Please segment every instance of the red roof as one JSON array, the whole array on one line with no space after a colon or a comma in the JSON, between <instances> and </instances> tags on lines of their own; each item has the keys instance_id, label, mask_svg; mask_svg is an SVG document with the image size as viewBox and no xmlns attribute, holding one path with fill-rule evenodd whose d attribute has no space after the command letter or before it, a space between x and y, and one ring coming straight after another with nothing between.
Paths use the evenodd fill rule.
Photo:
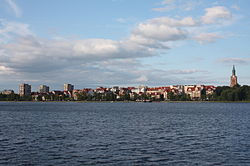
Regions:
<instances>
[{"instance_id":1,"label":"red roof","mask_svg":"<svg viewBox=\"0 0 250 166\"><path fill-rule=\"evenodd\" d=\"M217 88L215 86L211 85L207 86L205 86L203 87L207 90L215 90Z\"/></svg>"}]
</instances>

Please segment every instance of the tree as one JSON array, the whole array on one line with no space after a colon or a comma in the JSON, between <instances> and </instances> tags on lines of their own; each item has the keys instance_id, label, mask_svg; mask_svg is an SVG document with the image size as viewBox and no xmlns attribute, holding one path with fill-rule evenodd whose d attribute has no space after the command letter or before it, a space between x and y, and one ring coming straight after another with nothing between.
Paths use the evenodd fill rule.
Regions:
<instances>
[{"instance_id":1,"label":"tree","mask_svg":"<svg viewBox=\"0 0 250 166\"><path fill-rule=\"evenodd\" d=\"M243 86L237 85L233 87L226 87L228 86L221 87L217 87L214 94L213 95L213 100L228 101L250 101L250 86L245 85Z\"/></svg>"}]
</instances>

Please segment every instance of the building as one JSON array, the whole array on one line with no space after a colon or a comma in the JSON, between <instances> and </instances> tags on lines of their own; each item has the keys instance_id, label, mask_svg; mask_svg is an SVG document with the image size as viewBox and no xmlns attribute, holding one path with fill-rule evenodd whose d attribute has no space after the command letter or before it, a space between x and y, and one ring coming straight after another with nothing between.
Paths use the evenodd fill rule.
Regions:
<instances>
[{"instance_id":1,"label":"building","mask_svg":"<svg viewBox=\"0 0 250 166\"><path fill-rule=\"evenodd\" d=\"M49 86L44 85L40 85L39 88L39 92L42 93L48 93L49 91Z\"/></svg>"},{"instance_id":2,"label":"building","mask_svg":"<svg viewBox=\"0 0 250 166\"><path fill-rule=\"evenodd\" d=\"M230 83L230 87L233 87L238 84L237 79L236 72L234 64L233 66L232 75L230 81L231 79Z\"/></svg>"},{"instance_id":3,"label":"building","mask_svg":"<svg viewBox=\"0 0 250 166\"><path fill-rule=\"evenodd\" d=\"M204 87L201 85L185 85L184 88L184 93L188 95L193 100L199 100L201 97L201 91L202 91Z\"/></svg>"},{"instance_id":4,"label":"building","mask_svg":"<svg viewBox=\"0 0 250 166\"><path fill-rule=\"evenodd\" d=\"M117 94L119 93L119 86L115 86L111 88L110 91Z\"/></svg>"},{"instance_id":5,"label":"building","mask_svg":"<svg viewBox=\"0 0 250 166\"><path fill-rule=\"evenodd\" d=\"M108 90L109 92L109 88L99 87L98 87L93 91L100 94L103 94L107 92Z\"/></svg>"},{"instance_id":6,"label":"building","mask_svg":"<svg viewBox=\"0 0 250 166\"><path fill-rule=\"evenodd\" d=\"M20 84L19 87L19 95L22 96L26 96L31 95L31 85L27 84Z\"/></svg>"},{"instance_id":7,"label":"building","mask_svg":"<svg viewBox=\"0 0 250 166\"><path fill-rule=\"evenodd\" d=\"M173 93L176 94L180 95L180 94L184 93L184 86L182 85L170 85L170 88Z\"/></svg>"},{"instance_id":8,"label":"building","mask_svg":"<svg viewBox=\"0 0 250 166\"><path fill-rule=\"evenodd\" d=\"M140 86L137 88L132 89L131 92L133 93L140 94L145 93L148 87L146 86L141 86L143 85Z\"/></svg>"},{"instance_id":9,"label":"building","mask_svg":"<svg viewBox=\"0 0 250 166\"><path fill-rule=\"evenodd\" d=\"M12 90L4 90L0 92L0 94L7 95L14 94L14 91Z\"/></svg>"},{"instance_id":10,"label":"building","mask_svg":"<svg viewBox=\"0 0 250 166\"><path fill-rule=\"evenodd\" d=\"M203 89L207 90L206 91L206 95L212 95L216 89L216 87L212 85L209 85L205 86L204 84Z\"/></svg>"},{"instance_id":11,"label":"building","mask_svg":"<svg viewBox=\"0 0 250 166\"><path fill-rule=\"evenodd\" d=\"M64 91L71 91L71 93L74 89L74 85L70 84L64 84Z\"/></svg>"},{"instance_id":12,"label":"building","mask_svg":"<svg viewBox=\"0 0 250 166\"><path fill-rule=\"evenodd\" d=\"M72 93L73 95L74 100L78 100L78 95L84 92L82 91L84 90L74 89Z\"/></svg>"}]
</instances>

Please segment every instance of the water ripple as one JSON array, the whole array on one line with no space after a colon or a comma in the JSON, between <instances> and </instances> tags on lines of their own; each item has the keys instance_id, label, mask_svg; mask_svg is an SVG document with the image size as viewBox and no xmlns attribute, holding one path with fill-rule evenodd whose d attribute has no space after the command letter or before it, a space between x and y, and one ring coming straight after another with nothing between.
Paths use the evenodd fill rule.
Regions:
<instances>
[{"instance_id":1,"label":"water ripple","mask_svg":"<svg viewBox=\"0 0 250 166\"><path fill-rule=\"evenodd\" d=\"M18 165L22 166L31 165L60 165L64 166L73 165L164 165L226 165L224 166L250 165L250 104L241 103L234 104L224 103L123 103L0 103L0 165Z\"/></svg>"}]
</instances>

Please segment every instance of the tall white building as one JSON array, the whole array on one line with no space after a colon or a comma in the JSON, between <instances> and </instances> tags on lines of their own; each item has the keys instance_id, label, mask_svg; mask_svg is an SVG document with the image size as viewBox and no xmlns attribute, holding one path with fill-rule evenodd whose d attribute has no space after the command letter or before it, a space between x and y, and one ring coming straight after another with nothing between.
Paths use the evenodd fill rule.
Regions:
<instances>
[{"instance_id":1,"label":"tall white building","mask_svg":"<svg viewBox=\"0 0 250 166\"><path fill-rule=\"evenodd\" d=\"M39 88L39 92L42 93L48 93L49 91L49 86L44 85L40 85Z\"/></svg>"},{"instance_id":2,"label":"tall white building","mask_svg":"<svg viewBox=\"0 0 250 166\"><path fill-rule=\"evenodd\" d=\"M70 84L64 84L64 91L73 91L74 89L74 85Z\"/></svg>"},{"instance_id":3,"label":"tall white building","mask_svg":"<svg viewBox=\"0 0 250 166\"><path fill-rule=\"evenodd\" d=\"M19 87L19 95L22 96L26 96L31 95L31 85L27 84L20 84Z\"/></svg>"}]
</instances>

